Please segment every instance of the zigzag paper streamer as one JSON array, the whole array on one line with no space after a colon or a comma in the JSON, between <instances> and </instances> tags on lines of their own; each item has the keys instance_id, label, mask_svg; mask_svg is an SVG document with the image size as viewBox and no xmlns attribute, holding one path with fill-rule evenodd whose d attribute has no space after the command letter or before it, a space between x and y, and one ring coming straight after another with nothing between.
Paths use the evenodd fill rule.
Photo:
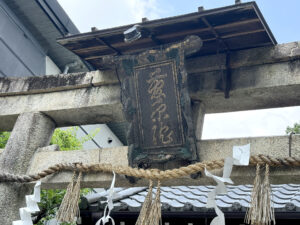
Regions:
<instances>
[{"instance_id":1,"label":"zigzag paper streamer","mask_svg":"<svg viewBox=\"0 0 300 225\"><path fill-rule=\"evenodd\" d=\"M114 208L113 199L117 195L114 189L115 184L115 180L116 176L114 170L113 172L113 179L109 190L107 191L108 193L107 199L106 203L107 203L104 210L103 217L99 219L96 223L96 225L104 225L110 222L111 220L111 224L114 225L115 225L114 219L110 216L111 210Z\"/></svg>"},{"instance_id":2,"label":"zigzag paper streamer","mask_svg":"<svg viewBox=\"0 0 300 225\"><path fill-rule=\"evenodd\" d=\"M249 164L250 154L250 144L242 146L234 146L233 149L233 155L232 157L228 157L225 159L223 171L223 176L221 177L216 176L211 174L210 172L205 169L205 173L207 177L211 177L212 178L217 182L217 186L216 187L212 192L208 193L208 197L207 201L206 208L214 208L217 215L212 221L209 225L225 225L225 219L224 214L218 207L216 201L216 195L221 194L227 194L227 188L225 184L226 183L233 184L233 182L230 178L230 177L232 170L233 165L247 166Z\"/></svg>"},{"instance_id":3,"label":"zigzag paper streamer","mask_svg":"<svg viewBox=\"0 0 300 225\"><path fill-rule=\"evenodd\" d=\"M40 189L41 183L42 182L38 181L35 186L33 195L26 195L25 197L27 206L19 209L20 215L21 220L15 221L12 222L12 225L33 225L31 214L36 212L40 211L37 203L40 202Z\"/></svg>"}]
</instances>

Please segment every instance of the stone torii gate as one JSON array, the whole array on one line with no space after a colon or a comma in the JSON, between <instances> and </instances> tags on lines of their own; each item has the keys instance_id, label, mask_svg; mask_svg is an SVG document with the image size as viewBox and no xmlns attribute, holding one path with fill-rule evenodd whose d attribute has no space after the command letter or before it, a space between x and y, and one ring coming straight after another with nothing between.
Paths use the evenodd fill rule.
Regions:
<instances>
[{"instance_id":1,"label":"stone torii gate","mask_svg":"<svg viewBox=\"0 0 300 225\"><path fill-rule=\"evenodd\" d=\"M128 162L127 154L129 148L123 147L108 149L83 150L62 152L58 150L56 146L48 146L54 129L63 126L105 123L112 121L125 121L120 100L120 89L119 82L114 70L108 70L73 74L20 78L0 78L0 131L13 131L5 149L1 150L0 161L1 171L22 175L36 173L52 165L63 162L104 163L127 166ZM265 47L232 52L230 64L232 83L230 98L225 101L223 91L217 88L221 78L220 69L226 69L226 59L225 54L206 56L191 59L186 62L190 98L196 103L193 108L193 118L195 126L199 157L201 161L219 159L229 155L233 145L251 144L251 154L264 154L279 157L300 156L300 135L286 136L229 139L225 140L201 140L203 118L205 113L212 113L259 109L300 105L300 42L294 42L270 47ZM24 195L28 193L30 185L23 185L12 183L0 183L0 213L1 223L7 225L18 219L18 209L24 205ZM300 183L300 170L292 168L277 168L271 170L271 183ZM67 171L42 179L42 188L65 188L73 175ZM82 187L108 187L111 180L111 175L103 174L85 174L82 181ZM186 177L167 181L162 185L190 185L211 184L211 180L204 177L193 178ZM232 180L239 184L252 183L255 172L248 168L233 170ZM132 185L124 176L118 176L116 186L137 186L146 185L145 180L139 180Z\"/></svg>"}]
</instances>

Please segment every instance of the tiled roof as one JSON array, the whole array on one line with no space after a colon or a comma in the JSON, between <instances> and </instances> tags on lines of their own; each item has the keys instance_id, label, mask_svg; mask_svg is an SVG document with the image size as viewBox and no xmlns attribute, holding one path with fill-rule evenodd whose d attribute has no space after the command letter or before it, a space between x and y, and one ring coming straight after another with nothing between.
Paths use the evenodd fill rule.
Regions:
<instances>
[{"instance_id":1,"label":"tiled roof","mask_svg":"<svg viewBox=\"0 0 300 225\"><path fill-rule=\"evenodd\" d=\"M161 187L161 197L162 209L163 211L180 212L184 211L207 212L213 210L205 208L205 206L207 199L207 195L215 186L175 186L173 187ZM216 199L217 201L217 205L225 212L245 212L250 203L252 186L250 185L240 185L238 186L228 186L228 193L224 195L218 195ZM292 184L286 184L282 185L272 185L273 205L276 212L287 212L300 211L300 185ZM140 211L142 205L147 194L147 188L143 187L135 187L131 188L116 188L118 194L114 200L115 206L114 211L131 211L133 212ZM106 190L101 192L87 195L83 200L81 207L93 211L103 208L106 194ZM155 194L156 189L152 190Z\"/></svg>"}]
</instances>

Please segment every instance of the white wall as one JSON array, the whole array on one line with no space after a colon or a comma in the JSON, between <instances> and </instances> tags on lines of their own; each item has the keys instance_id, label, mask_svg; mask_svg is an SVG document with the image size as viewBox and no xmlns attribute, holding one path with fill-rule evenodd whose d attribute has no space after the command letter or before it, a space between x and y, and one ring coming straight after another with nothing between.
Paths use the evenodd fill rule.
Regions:
<instances>
[{"instance_id":1,"label":"white wall","mask_svg":"<svg viewBox=\"0 0 300 225\"><path fill-rule=\"evenodd\" d=\"M2 0L0 0L0 76L15 76L17 77L26 76L43 75L45 72L45 52L35 39L33 35L23 26L22 21L20 21Z\"/></svg>"},{"instance_id":2,"label":"white wall","mask_svg":"<svg viewBox=\"0 0 300 225\"><path fill-rule=\"evenodd\" d=\"M46 56L46 66L45 75L50 75L61 74L61 71L57 66L52 60L49 56Z\"/></svg>"},{"instance_id":3,"label":"white wall","mask_svg":"<svg viewBox=\"0 0 300 225\"><path fill-rule=\"evenodd\" d=\"M94 139L100 147L105 148L109 148L114 147L123 146L123 144L109 128L106 124L97 124L93 125L88 125L82 126L84 130L88 133L92 133L93 132L97 129L99 129L99 132L95 135ZM98 149L97 145L91 140L83 144L83 148L86 149ZM79 127L77 134L77 137L80 138L86 135Z\"/></svg>"}]
</instances>

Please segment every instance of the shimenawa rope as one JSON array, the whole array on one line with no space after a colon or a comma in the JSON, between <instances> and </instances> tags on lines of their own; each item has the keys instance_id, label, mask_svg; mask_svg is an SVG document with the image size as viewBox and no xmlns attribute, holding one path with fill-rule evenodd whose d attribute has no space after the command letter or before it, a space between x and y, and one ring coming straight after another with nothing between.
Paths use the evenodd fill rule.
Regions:
<instances>
[{"instance_id":1,"label":"shimenawa rope","mask_svg":"<svg viewBox=\"0 0 300 225\"><path fill-rule=\"evenodd\" d=\"M85 165L81 163L62 163L52 166L45 170L36 174L30 175L17 175L6 173L0 173L0 182L18 182L23 183L36 181L53 174L62 171L77 171L85 173L90 172L105 172L110 173L114 170L116 174L131 176L139 178L144 178L150 180L161 180L178 178L192 174L204 171L205 168L209 170L221 169L224 165L224 159L220 160L206 161L193 164L175 169L169 170L147 169L147 170L129 167L127 166L114 166L110 164L91 164ZM254 166L258 164L264 165L266 164L272 167L290 166L295 167L300 167L300 158L296 157L277 158L275 157L263 155L256 155L250 157L250 165Z\"/></svg>"}]
</instances>

